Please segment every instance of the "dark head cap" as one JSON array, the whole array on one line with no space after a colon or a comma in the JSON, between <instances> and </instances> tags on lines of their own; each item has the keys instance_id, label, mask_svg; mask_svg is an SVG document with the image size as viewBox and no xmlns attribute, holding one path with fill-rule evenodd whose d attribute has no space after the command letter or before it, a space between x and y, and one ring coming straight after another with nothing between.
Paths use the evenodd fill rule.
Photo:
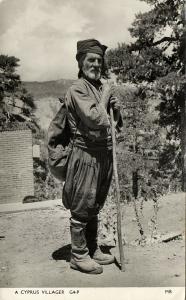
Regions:
<instances>
[{"instance_id":1,"label":"dark head cap","mask_svg":"<svg viewBox=\"0 0 186 300\"><path fill-rule=\"evenodd\" d=\"M89 52L89 53L93 53L101 55L103 57L107 48L107 46L101 44L98 40L92 39L88 39L86 40L82 40L77 42L77 50L76 59L78 62L82 55L83 55Z\"/></svg>"}]
</instances>

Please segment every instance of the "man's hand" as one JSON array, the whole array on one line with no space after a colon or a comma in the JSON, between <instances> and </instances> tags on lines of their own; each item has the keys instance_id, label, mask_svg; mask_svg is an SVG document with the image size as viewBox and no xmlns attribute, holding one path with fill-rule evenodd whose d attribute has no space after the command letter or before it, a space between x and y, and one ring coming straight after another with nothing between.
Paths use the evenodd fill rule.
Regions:
<instances>
[{"instance_id":1,"label":"man's hand","mask_svg":"<svg viewBox=\"0 0 186 300\"><path fill-rule=\"evenodd\" d=\"M115 96L111 96L110 100L110 104L114 111L120 111L120 107L121 107L120 103L119 98Z\"/></svg>"},{"instance_id":2,"label":"man's hand","mask_svg":"<svg viewBox=\"0 0 186 300\"><path fill-rule=\"evenodd\" d=\"M102 102L107 110L108 103L109 104L110 104L115 112L116 113L120 111L120 107L121 107L119 98L116 95L116 88L113 83L114 82L108 82L110 83L105 83L102 88Z\"/></svg>"}]
</instances>

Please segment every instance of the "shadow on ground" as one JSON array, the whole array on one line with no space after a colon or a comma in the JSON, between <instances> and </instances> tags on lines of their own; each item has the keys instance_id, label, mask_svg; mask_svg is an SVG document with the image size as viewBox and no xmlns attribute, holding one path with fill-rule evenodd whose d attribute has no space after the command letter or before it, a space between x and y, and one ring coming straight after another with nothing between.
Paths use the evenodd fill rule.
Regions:
<instances>
[{"instance_id":1,"label":"shadow on ground","mask_svg":"<svg viewBox=\"0 0 186 300\"><path fill-rule=\"evenodd\" d=\"M52 253L52 258L57 261L59 260L63 260L67 262L70 262L71 254L71 244L68 244L56 250ZM113 247L107 246L102 246L100 247L102 252L104 253L111 254L110 249ZM118 267L120 266L118 264L116 260L115 262Z\"/></svg>"},{"instance_id":2,"label":"shadow on ground","mask_svg":"<svg viewBox=\"0 0 186 300\"><path fill-rule=\"evenodd\" d=\"M67 244L69 245L66 245L58 249L52 253L52 258L57 261L58 260L65 260L66 262L70 262L71 252L71 244Z\"/></svg>"}]
</instances>

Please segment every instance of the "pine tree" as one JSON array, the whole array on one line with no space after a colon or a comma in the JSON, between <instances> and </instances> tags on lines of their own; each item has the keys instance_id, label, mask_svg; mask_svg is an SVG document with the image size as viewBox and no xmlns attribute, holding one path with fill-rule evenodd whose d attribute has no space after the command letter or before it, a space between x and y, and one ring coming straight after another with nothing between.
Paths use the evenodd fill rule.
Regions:
<instances>
[{"instance_id":1,"label":"pine tree","mask_svg":"<svg viewBox=\"0 0 186 300\"><path fill-rule=\"evenodd\" d=\"M172 173L179 175L179 168L184 165L184 156L186 156L186 149L185 94L185 75L184 64L185 60L184 55L184 40L185 36L184 21L184 0L143 0L150 5L150 11L143 13L139 13L136 17L129 30L134 41L128 45L124 43L120 45L115 49L108 52L108 64L111 69L118 77L118 82L130 82L142 88L142 89L151 91L153 95L152 99L157 99L157 107L159 114L158 124L168 132L163 151L171 157L172 166L164 159L164 168L167 168L170 172L173 171L175 163L177 163L177 171ZM183 185L186 184L186 179L183 166ZM180 161L180 147L182 151L182 164ZM163 153L160 161L163 162ZM172 152L176 150L176 153L170 153Z\"/></svg>"},{"instance_id":2,"label":"pine tree","mask_svg":"<svg viewBox=\"0 0 186 300\"><path fill-rule=\"evenodd\" d=\"M33 114L35 107L33 98L26 90L23 86L20 77L16 72L16 70L19 65L19 59L13 56L0 55L0 130L11 129L16 129L19 125L30 127L34 132L38 128Z\"/></svg>"}]
</instances>

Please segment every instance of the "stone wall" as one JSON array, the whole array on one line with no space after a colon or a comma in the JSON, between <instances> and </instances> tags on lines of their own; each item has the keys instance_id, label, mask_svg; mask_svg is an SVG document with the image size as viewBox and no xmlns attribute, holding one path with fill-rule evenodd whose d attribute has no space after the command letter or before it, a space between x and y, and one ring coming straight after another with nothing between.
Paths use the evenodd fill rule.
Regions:
<instances>
[{"instance_id":1,"label":"stone wall","mask_svg":"<svg viewBox=\"0 0 186 300\"><path fill-rule=\"evenodd\" d=\"M34 195L33 165L32 144L32 134L31 130L27 130L10 131L6 131L0 132L0 204L5 203L22 202L24 197L30 195Z\"/></svg>"}]
</instances>

